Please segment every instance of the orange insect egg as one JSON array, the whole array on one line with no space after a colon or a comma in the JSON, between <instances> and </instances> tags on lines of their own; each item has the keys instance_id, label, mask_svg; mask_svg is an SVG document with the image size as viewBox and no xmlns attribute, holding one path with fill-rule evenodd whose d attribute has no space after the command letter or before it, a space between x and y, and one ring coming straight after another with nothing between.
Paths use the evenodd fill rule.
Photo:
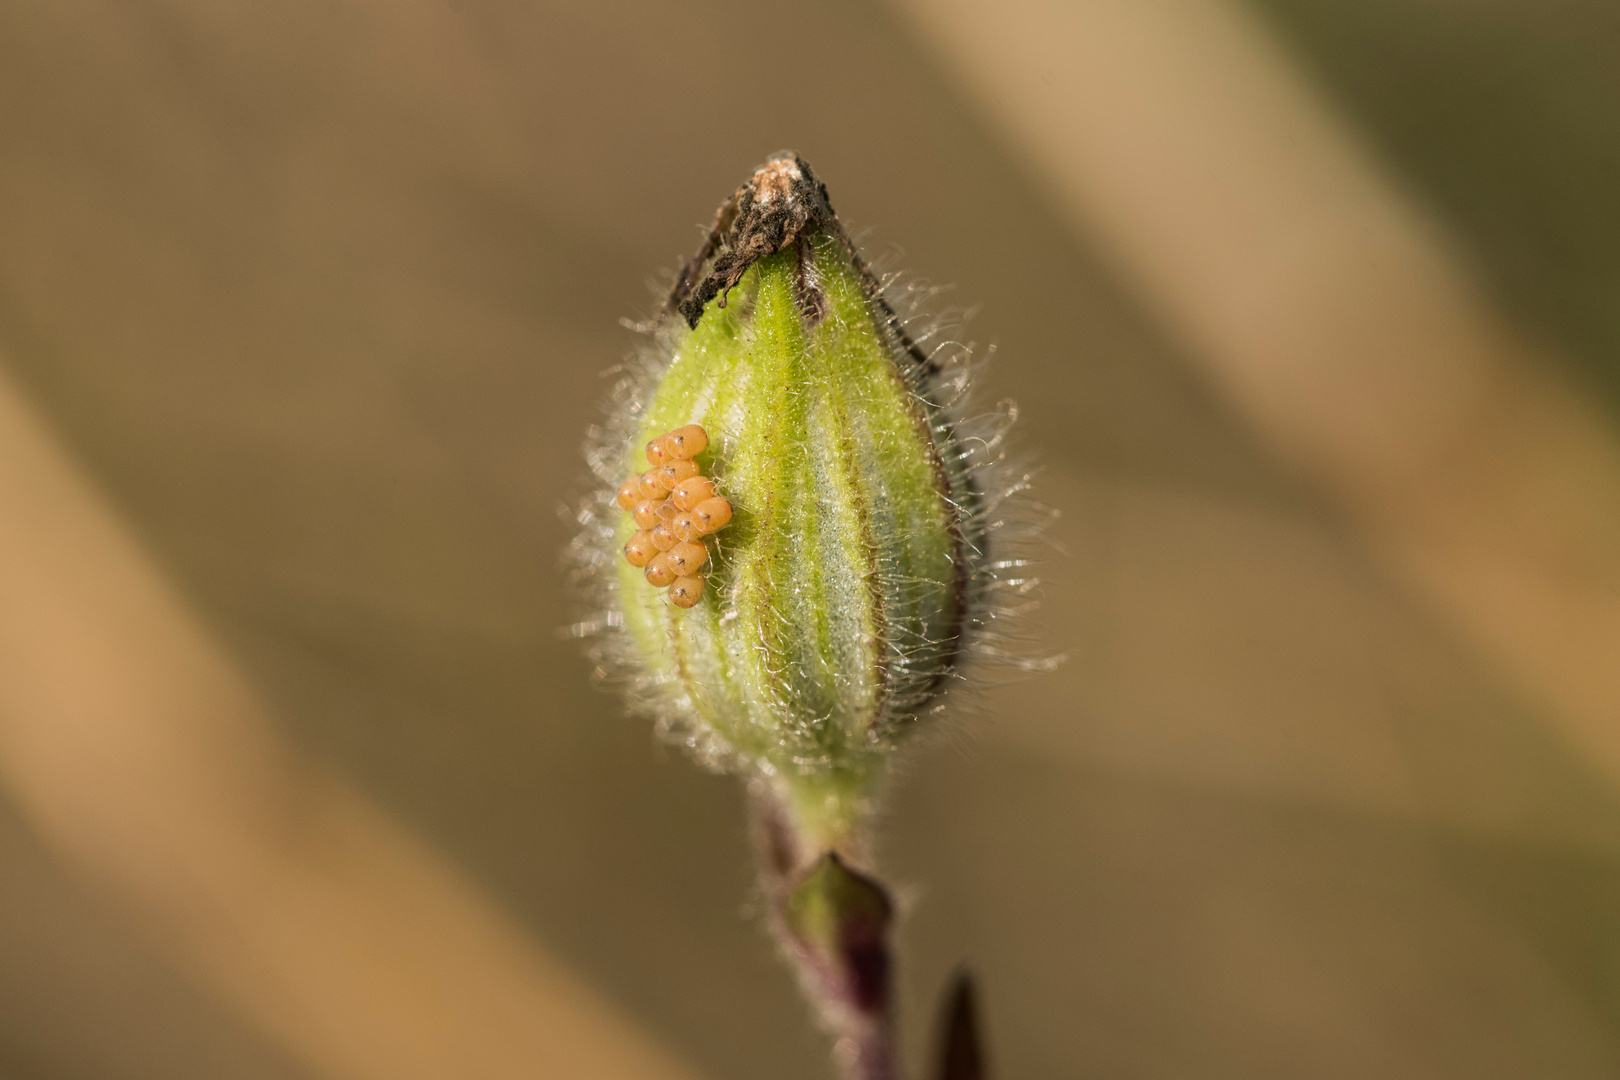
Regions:
<instances>
[{"instance_id":1,"label":"orange insect egg","mask_svg":"<svg viewBox=\"0 0 1620 1080\"><path fill-rule=\"evenodd\" d=\"M666 499L666 500L657 504L657 517L667 523L671 523L675 517L682 513L673 503Z\"/></svg>"},{"instance_id":2,"label":"orange insect egg","mask_svg":"<svg viewBox=\"0 0 1620 1080\"><path fill-rule=\"evenodd\" d=\"M687 478L671 490L671 499L679 510L689 510L705 500L716 497L712 482L706 477L698 475Z\"/></svg>"},{"instance_id":3,"label":"orange insect egg","mask_svg":"<svg viewBox=\"0 0 1620 1080\"><path fill-rule=\"evenodd\" d=\"M696 574L708 559L709 555L707 547L703 543L682 542L671 547L667 553L669 564L682 577Z\"/></svg>"},{"instance_id":4,"label":"orange insect egg","mask_svg":"<svg viewBox=\"0 0 1620 1080\"><path fill-rule=\"evenodd\" d=\"M698 504L690 511L692 516L705 533L711 533L723 527L732 519L732 506L725 498L713 497Z\"/></svg>"},{"instance_id":5,"label":"orange insect egg","mask_svg":"<svg viewBox=\"0 0 1620 1080\"><path fill-rule=\"evenodd\" d=\"M638 529L649 530L661 520L659 512L667 503L667 501L644 500L636 504L631 512Z\"/></svg>"},{"instance_id":6,"label":"orange insect egg","mask_svg":"<svg viewBox=\"0 0 1620 1080\"><path fill-rule=\"evenodd\" d=\"M627 481L618 488L615 498L617 504L621 509L630 510L641 497L638 488L638 477Z\"/></svg>"},{"instance_id":7,"label":"orange insect egg","mask_svg":"<svg viewBox=\"0 0 1620 1080\"><path fill-rule=\"evenodd\" d=\"M658 481L667 489L673 489L685 480L698 475L699 471L697 464L689 460L675 460L665 464L658 469Z\"/></svg>"},{"instance_id":8,"label":"orange insect egg","mask_svg":"<svg viewBox=\"0 0 1620 1080\"><path fill-rule=\"evenodd\" d=\"M632 566L643 567L658 553L651 541L649 533L645 531L637 531L624 546L624 552L626 559Z\"/></svg>"},{"instance_id":9,"label":"orange insect egg","mask_svg":"<svg viewBox=\"0 0 1620 1080\"><path fill-rule=\"evenodd\" d=\"M678 459L690 459L698 455L707 447L709 442L707 434L701 426L692 424L674 430L665 436L665 446L670 457Z\"/></svg>"},{"instance_id":10,"label":"orange insect egg","mask_svg":"<svg viewBox=\"0 0 1620 1080\"><path fill-rule=\"evenodd\" d=\"M691 511L678 511L669 521L669 527L682 542L699 541L706 531Z\"/></svg>"},{"instance_id":11,"label":"orange insect egg","mask_svg":"<svg viewBox=\"0 0 1620 1080\"><path fill-rule=\"evenodd\" d=\"M667 491L658 481L656 469L649 469L641 474L637 479L637 488L642 498L658 501L666 497Z\"/></svg>"},{"instance_id":12,"label":"orange insect egg","mask_svg":"<svg viewBox=\"0 0 1620 1080\"><path fill-rule=\"evenodd\" d=\"M669 597L671 602L680 608L692 608L701 598L705 583L704 578L700 576L682 576L675 579L669 588Z\"/></svg>"},{"instance_id":13,"label":"orange insect egg","mask_svg":"<svg viewBox=\"0 0 1620 1080\"><path fill-rule=\"evenodd\" d=\"M646 457L650 465L655 468L667 462L670 456L667 450L664 436L660 436L647 443L645 450Z\"/></svg>"},{"instance_id":14,"label":"orange insect egg","mask_svg":"<svg viewBox=\"0 0 1620 1080\"><path fill-rule=\"evenodd\" d=\"M645 575L648 582L657 587L664 587L676 580L677 576L673 569L669 565L667 553L659 552L646 564Z\"/></svg>"},{"instance_id":15,"label":"orange insect egg","mask_svg":"<svg viewBox=\"0 0 1620 1080\"><path fill-rule=\"evenodd\" d=\"M676 536L664 522L658 522L649 533L651 543L660 551L667 551L680 542Z\"/></svg>"}]
</instances>

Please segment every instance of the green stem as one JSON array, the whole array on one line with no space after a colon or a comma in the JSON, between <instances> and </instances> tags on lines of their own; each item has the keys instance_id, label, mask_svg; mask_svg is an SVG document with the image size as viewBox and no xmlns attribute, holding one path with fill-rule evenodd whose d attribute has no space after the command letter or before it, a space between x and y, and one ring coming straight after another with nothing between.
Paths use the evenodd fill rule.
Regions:
<instances>
[{"instance_id":1,"label":"green stem","mask_svg":"<svg viewBox=\"0 0 1620 1080\"><path fill-rule=\"evenodd\" d=\"M791 824L802 848L817 854L836 851L848 856L857 854L861 846L861 834L869 810L871 779L864 773L841 771L826 775L779 778L776 784L779 801L791 817Z\"/></svg>"}]
</instances>

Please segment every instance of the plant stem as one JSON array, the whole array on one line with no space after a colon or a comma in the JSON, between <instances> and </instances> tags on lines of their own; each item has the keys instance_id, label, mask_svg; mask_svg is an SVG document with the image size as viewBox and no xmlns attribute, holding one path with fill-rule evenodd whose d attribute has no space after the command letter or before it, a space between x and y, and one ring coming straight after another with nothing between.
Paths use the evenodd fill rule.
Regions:
<instances>
[{"instance_id":1,"label":"plant stem","mask_svg":"<svg viewBox=\"0 0 1620 1080\"><path fill-rule=\"evenodd\" d=\"M805 843L805 834L764 783L750 785L751 805L759 851L762 884L768 900L772 933L797 972L801 987L835 1040L834 1054L845 1080L900 1080L893 1000L893 958L889 941L894 909L888 891L870 876L847 865L846 858L859 853L825 848L821 843Z\"/></svg>"}]
</instances>

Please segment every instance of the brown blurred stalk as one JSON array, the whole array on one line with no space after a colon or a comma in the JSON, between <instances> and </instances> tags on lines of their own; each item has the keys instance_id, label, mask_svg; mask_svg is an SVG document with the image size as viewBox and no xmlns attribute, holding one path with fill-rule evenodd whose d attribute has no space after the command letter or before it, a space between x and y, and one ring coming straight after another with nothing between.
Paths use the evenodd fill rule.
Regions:
<instances>
[{"instance_id":1,"label":"brown blurred stalk","mask_svg":"<svg viewBox=\"0 0 1620 1080\"><path fill-rule=\"evenodd\" d=\"M1278 451L1335 498L1393 570L1500 662L1610 778L1620 784L1620 444L1611 425L1568 387L1481 301L1445 240L1348 132L1242 5L1219 0L1023 0L985 6L962 0L896 0L1013 137L1075 227L1099 244L1230 401Z\"/></svg>"},{"instance_id":2,"label":"brown blurred stalk","mask_svg":"<svg viewBox=\"0 0 1620 1080\"><path fill-rule=\"evenodd\" d=\"M344 1080L542 1077L684 1078L692 1075L670 1054L568 972L414 836L279 739L265 710L231 662L5 378L0 376L0 782L46 843L126 909L170 958L277 1040L315 1076Z\"/></svg>"}]
</instances>

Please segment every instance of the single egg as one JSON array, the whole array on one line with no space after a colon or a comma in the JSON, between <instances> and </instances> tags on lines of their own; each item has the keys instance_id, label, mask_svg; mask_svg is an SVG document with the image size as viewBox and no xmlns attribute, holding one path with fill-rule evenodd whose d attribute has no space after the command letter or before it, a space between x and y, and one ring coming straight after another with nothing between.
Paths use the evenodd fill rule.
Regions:
<instances>
[{"instance_id":1,"label":"single egg","mask_svg":"<svg viewBox=\"0 0 1620 1080\"><path fill-rule=\"evenodd\" d=\"M627 560L632 566L643 567L657 554L657 550L652 543L648 532L638 530L624 546L624 553Z\"/></svg>"},{"instance_id":2,"label":"single egg","mask_svg":"<svg viewBox=\"0 0 1620 1080\"><path fill-rule=\"evenodd\" d=\"M690 459L703 452L709 442L707 434L701 426L692 424L676 429L665 436L665 446L670 457L678 459Z\"/></svg>"},{"instance_id":3,"label":"single egg","mask_svg":"<svg viewBox=\"0 0 1620 1080\"><path fill-rule=\"evenodd\" d=\"M677 511L675 515L667 521L670 528L681 541L698 541L705 534L705 530L692 511Z\"/></svg>"},{"instance_id":4,"label":"single egg","mask_svg":"<svg viewBox=\"0 0 1620 1080\"><path fill-rule=\"evenodd\" d=\"M663 520L659 512L663 506L667 505L666 501L643 500L635 505L632 515L637 527L644 530L649 530L661 520Z\"/></svg>"},{"instance_id":5,"label":"single egg","mask_svg":"<svg viewBox=\"0 0 1620 1080\"><path fill-rule=\"evenodd\" d=\"M690 477L679 484L669 493L678 509L689 510L705 500L715 497L715 491L712 482L709 478L700 475Z\"/></svg>"},{"instance_id":6,"label":"single egg","mask_svg":"<svg viewBox=\"0 0 1620 1080\"><path fill-rule=\"evenodd\" d=\"M699 474L699 469L695 462L688 460L674 460L659 467L657 473L659 483L667 489L673 489L684 481Z\"/></svg>"},{"instance_id":7,"label":"single egg","mask_svg":"<svg viewBox=\"0 0 1620 1080\"><path fill-rule=\"evenodd\" d=\"M715 497L702 501L692 508L691 515L705 533L711 533L723 527L732 519L732 506L725 498Z\"/></svg>"},{"instance_id":8,"label":"single egg","mask_svg":"<svg viewBox=\"0 0 1620 1080\"><path fill-rule=\"evenodd\" d=\"M697 573L710 556L707 548L703 543L681 542L668 549L667 553L670 567L682 576L689 576Z\"/></svg>"},{"instance_id":9,"label":"single egg","mask_svg":"<svg viewBox=\"0 0 1620 1080\"><path fill-rule=\"evenodd\" d=\"M643 499L660 500L667 496L667 490L658 481L656 469L650 469L640 474L637 480L637 488Z\"/></svg>"},{"instance_id":10,"label":"single egg","mask_svg":"<svg viewBox=\"0 0 1620 1080\"><path fill-rule=\"evenodd\" d=\"M705 584L704 578L700 576L682 576L674 579L669 588L669 597L671 602L680 608L690 608L697 604L702 594Z\"/></svg>"},{"instance_id":11,"label":"single egg","mask_svg":"<svg viewBox=\"0 0 1620 1080\"><path fill-rule=\"evenodd\" d=\"M657 587L663 587L668 585L678 577L668 563L667 553L659 552L646 564L645 575L648 582Z\"/></svg>"}]
</instances>

